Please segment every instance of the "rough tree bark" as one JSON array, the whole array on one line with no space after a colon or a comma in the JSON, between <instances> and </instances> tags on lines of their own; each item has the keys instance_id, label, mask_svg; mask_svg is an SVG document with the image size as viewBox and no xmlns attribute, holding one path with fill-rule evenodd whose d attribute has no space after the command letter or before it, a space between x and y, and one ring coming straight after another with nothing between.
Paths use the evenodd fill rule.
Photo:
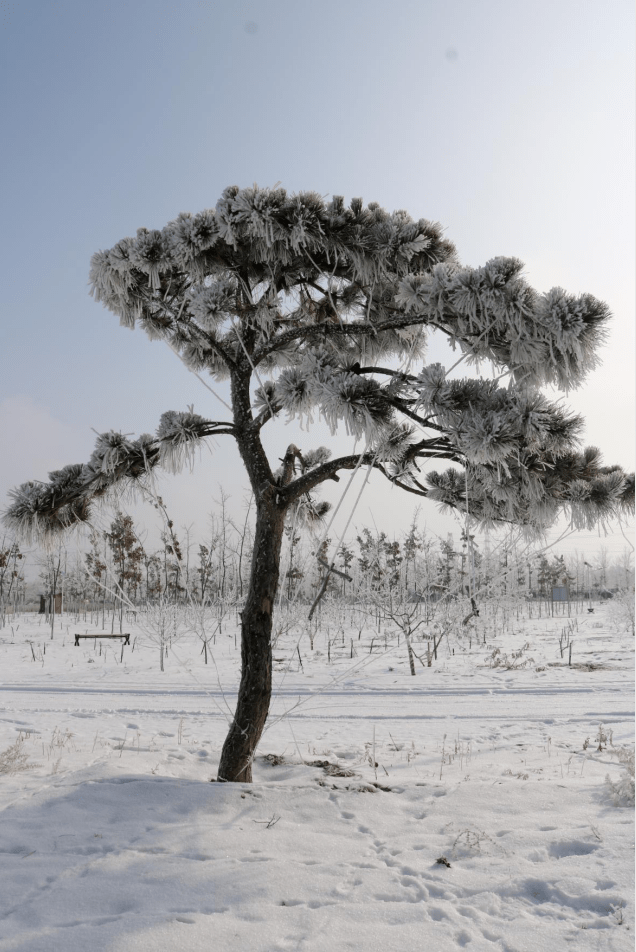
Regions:
<instances>
[{"instance_id":1,"label":"rough tree bark","mask_svg":"<svg viewBox=\"0 0 636 952\"><path fill-rule=\"evenodd\" d=\"M250 396L250 367L243 362L231 375L232 399L235 432L238 448L248 474L256 503L256 527L249 585L241 620L241 678L235 715L222 750L217 777L218 781L251 783L252 779L252 761L268 716L272 686L272 653L271 638L274 606L279 576L281 550L288 504L282 491L284 485L292 476L294 455L288 451L283 462L283 472L277 479L272 472L260 438L260 426L253 418Z\"/></svg>"},{"instance_id":2,"label":"rough tree bark","mask_svg":"<svg viewBox=\"0 0 636 952\"><path fill-rule=\"evenodd\" d=\"M264 494L257 507L255 538L249 588L241 620L241 677L236 712L222 751L217 780L248 783L252 782L252 760L268 716L272 687L272 648L271 639L274 603L279 577L279 565L286 510L276 503L276 491L274 486Z\"/></svg>"}]
</instances>

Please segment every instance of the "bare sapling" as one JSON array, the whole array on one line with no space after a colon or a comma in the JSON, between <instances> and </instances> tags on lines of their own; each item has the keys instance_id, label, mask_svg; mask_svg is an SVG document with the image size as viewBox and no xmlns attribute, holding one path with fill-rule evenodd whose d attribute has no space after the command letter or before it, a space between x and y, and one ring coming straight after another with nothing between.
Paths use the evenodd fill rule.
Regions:
<instances>
[{"instance_id":1,"label":"bare sapling","mask_svg":"<svg viewBox=\"0 0 636 952\"><path fill-rule=\"evenodd\" d=\"M424 661L414 652L412 639L418 629L425 625L425 619L419 617L419 607L417 602L409 603L402 599L399 603L392 600L387 601L378 594L375 599L374 606L378 618L391 619L403 636L407 649L408 662L411 676L416 675L415 662L416 657L424 667ZM371 645L372 650L374 638Z\"/></svg>"},{"instance_id":2,"label":"bare sapling","mask_svg":"<svg viewBox=\"0 0 636 952\"><path fill-rule=\"evenodd\" d=\"M216 612L208 598L199 603L191 601L185 610L184 622L188 629L196 634L202 644L201 652L204 656L204 663L208 665L208 657L211 650L210 645L216 642L216 637L220 630L223 618L229 609L224 602L219 602Z\"/></svg>"},{"instance_id":3,"label":"bare sapling","mask_svg":"<svg viewBox=\"0 0 636 952\"><path fill-rule=\"evenodd\" d=\"M187 628L187 621L183 607L169 601L165 597L161 597L155 604L148 605L142 617L139 621L139 626L154 642L159 650L159 661L160 671L164 672L165 659L168 657L168 653L174 642L182 636Z\"/></svg>"}]
</instances>

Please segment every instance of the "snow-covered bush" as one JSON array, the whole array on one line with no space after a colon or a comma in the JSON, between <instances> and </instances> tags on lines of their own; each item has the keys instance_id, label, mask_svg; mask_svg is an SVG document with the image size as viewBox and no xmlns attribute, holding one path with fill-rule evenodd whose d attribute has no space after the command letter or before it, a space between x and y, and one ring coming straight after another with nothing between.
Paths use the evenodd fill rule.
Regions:
<instances>
[{"instance_id":1,"label":"snow-covered bush","mask_svg":"<svg viewBox=\"0 0 636 952\"><path fill-rule=\"evenodd\" d=\"M610 797L616 806L633 806L635 802L635 754L633 749L623 747L615 750L618 759L625 769L619 781L615 783L607 774L606 779L606 784L608 791Z\"/></svg>"},{"instance_id":2,"label":"snow-covered bush","mask_svg":"<svg viewBox=\"0 0 636 952\"><path fill-rule=\"evenodd\" d=\"M622 630L630 631L633 637L635 633L636 617L636 605L634 591L627 588L620 591L612 600L610 612L613 622L619 626Z\"/></svg>"}]
</instances>

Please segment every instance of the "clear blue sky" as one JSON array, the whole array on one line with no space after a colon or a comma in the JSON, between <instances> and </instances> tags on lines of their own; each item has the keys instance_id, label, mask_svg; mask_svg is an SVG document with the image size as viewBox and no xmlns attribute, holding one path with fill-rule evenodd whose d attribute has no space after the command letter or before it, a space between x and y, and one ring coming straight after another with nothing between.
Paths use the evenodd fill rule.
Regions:
<instances>
[{"instance_id":1,"label":"clear blue sky","mask_svg":"<svg viewBox=\"0 0 636 952\"><path fill-rule=\"evenodd\" d=\"M634 468L634 13L632 0L527 0L320 0L237 0L112 0L107 4L70 0L0 2L2 205L1 256L0 505L5 505L7 488L67 463L87 460L97 431L153 432L162 411L194 404L197 411L214 417L219 409L164 345L125 330L87 295L89 256L142 227L161 227L181 211L213 207L224 186L256 183L355 196L442 222L465 263L479 265L495 254L516 255L525 262L528 279L541 291L557 285L607 300L616 316L602 367L567 402L588 417L587 442L601 446L607 461ZM210 509L219 482L239 501L246 481L227 443L191 474L165 483L177 524L194 522ZM356 522L368 522L373 507L380 528L393 529L413 509L377 478ZM424 504L421 516L438 531L445 531L433 508ZM290 435L282 430L271 445L282 449Z\"/></svg>"}]
</instances>

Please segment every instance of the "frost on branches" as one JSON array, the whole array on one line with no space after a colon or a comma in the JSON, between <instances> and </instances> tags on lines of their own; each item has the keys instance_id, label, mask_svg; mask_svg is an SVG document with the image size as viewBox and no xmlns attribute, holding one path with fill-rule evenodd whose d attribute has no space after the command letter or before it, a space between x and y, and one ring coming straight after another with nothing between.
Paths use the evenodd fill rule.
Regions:
<instances>
[{"instance_id":1,"label":"frost on branches","mask_svg":"<svg viewBox=\"0 0 636 952\"><path fill-rule=\"evenodd\" d=\"M589 295L573 296L558 288L541 294L526 284L518 259L497 257L480 268L464 268L438 224L353 199L348 207L340 196L326 202L312 191L289 196L283 189L227 188L214 209L180 215L161 230L144 229L92 257L90 292L129 328L141 327L151 339L165 339L190 369L231 383L231 408L225 420L208 420L190 411L165 413L155 434L132 440L113 431L100 436L90 461L51 473L49 484L27 483L14 490L4 522L23 536L45 537L90 519L93 502L145 482L154 466L174 470L193 459L194 448L209 436L227 435L235 438L256 500L257 522L252 578L243 617L243 676L237 712L219 767L220 778L249 780L251 759L266 715L271 687L271 621L285 517L292 511L324 512L310 495L323 482L359 465L371 466L402 489L469 512L481 524L512 522L535 530L547 527L564 511L575 526L593 526L633 507L634 483L619 467L602 467L599 451L578 447L582 420L542 394L545 384L564 391L579 386L595 365L610 315L607 306ZM279 469L272 468L261 442L261 429L277 418L298 420L308 429L317 415L361 441L365 451L334 459L325 448L290 446ZM498 379L448 379L444 367L424 362L430 334L443 334L469 365L487 362ZM430 459L450 461L454 468L422 474L421 465ZM264 635L267 651L255 648Z\"/></svg>"}]
</instances>

